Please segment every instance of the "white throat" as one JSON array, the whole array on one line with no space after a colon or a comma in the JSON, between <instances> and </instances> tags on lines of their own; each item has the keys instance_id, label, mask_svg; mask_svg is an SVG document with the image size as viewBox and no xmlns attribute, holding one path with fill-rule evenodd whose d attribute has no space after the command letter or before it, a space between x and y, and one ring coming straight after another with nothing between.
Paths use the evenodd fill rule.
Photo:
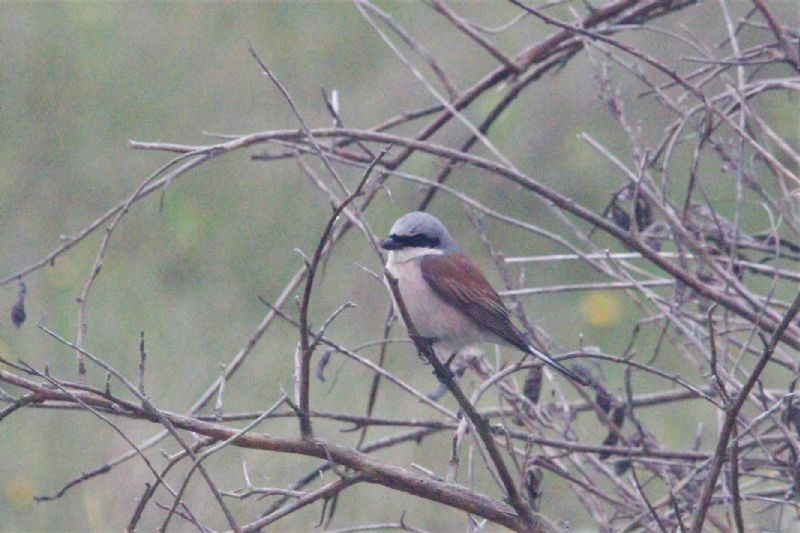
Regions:
<instances>
[{"instance_id":1,"label":"white throat","mask_svg":"<svg viewBox=\"0 0 800 533\"><path fill-rule=\"evenodd\" d=\"M388 252L387 268L393 275L397 276L398 269L397 267L421 257L432 255L445 255L442 250L431 248L406 248L408 249L395 250Z\"/></svg>"}]
</instances>

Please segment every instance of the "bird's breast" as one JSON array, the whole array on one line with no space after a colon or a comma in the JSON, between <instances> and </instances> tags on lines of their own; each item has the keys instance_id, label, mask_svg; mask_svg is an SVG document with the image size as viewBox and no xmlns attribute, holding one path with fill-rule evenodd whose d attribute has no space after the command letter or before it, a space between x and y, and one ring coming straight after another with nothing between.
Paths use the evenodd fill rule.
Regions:
<instances>
[{"instance_id":1,"label":"bird's breast","mask_svg":"<svg viewBox=\"0 0 800 533\"><path fill-rule=\"evenodd\" d=\"M437 296L425 280L421 270L419 256L411 260L393 255L401 252L390 252L386 268L398 281L398 287L411 320L422 337L437 339L437 348L454 351L464 346L481 341L482 337L478 329L467 316Z\"/></svg>"}]
</instances>

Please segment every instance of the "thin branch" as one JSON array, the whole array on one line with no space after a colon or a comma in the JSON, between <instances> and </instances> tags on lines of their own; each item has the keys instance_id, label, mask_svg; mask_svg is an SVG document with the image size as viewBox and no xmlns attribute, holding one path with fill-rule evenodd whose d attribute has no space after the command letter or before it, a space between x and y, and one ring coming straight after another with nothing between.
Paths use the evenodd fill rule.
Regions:
<instances>
[{"instance_id":1,"label":"thin branch","mask_svg":"<svg viewBox=\"0 0 800 533\"><path fill-rule=\"evenodd\" d=\"M310 361L313 354L313 347L309 340L308 327L308 314L311 292L316 271L325 248L329 241L333 227L342 211L363 192L364 187L373 169L388 151L388 147L383 149L366 170L355 190L336 207L325 228L310 262L304 290L300 306L300 343L301 355L299 372L300 378L300 388L298 402L300 410L303 414L300 418L300 428L303 438L310 438L313 434L310 421L308 417L309 407L310 377Z\"/></svg>"},{"instance_id":2,"label":"thin branch","mask_svg":"<svg viewBox=\"0 0 800 533\"><path fill-rule=\"evenodd\" d=\"M362 475L356 474L351 476L338 479L318 489L299 498L295 501L257 520L245 525L242 530L245 533L262 531L261 529L294 512L321 499L328 499L333 497L340 492L362 480Z\"/></svg>"},{"instance_id":3,"label":"thin branch","mask_svg":"<svg viewBox=\"0 0 800 533\"><path fill-rule=\"evenodd\" d=\"M800 51L797 44L792 44L783 29L767 6L765 0L752 0L757 9L761 12L782 48L788 61L800 74Z\"/></svg>"},{"instance_id":4,"label":"thin branch","mask_svg":"<svg viewBox=\"0 0 800 533\"><path fill-rule=\"evenodd\" d=\"M538 522L527 503L522 499L517 489L517 484L512 478L496 445L489 426L485 419L478 413L455 381L452 371L443 363L439 359L433 349L431 342L420 336L410 318L399 290L397 280L385 269L384 273L401 316L417 349L433 367L436 375L447 387L478 433L483 444L488 452L506 491L506 496L518 514L523 523L532 528L538 529Z\"/></svg>"},{"instance_id":5,"label":"thin branch","mask_svg":"<svg viewBox=\"0 0 800 533\"><path fill-rule=\"evenodd\" d=\"M516 73L520 72L520 67L509 58L491 42L475 30L469 22L450 9L446 4L440 0L427 0L428 4L432 5L434 9L445 17L466 35L499 61L510 71Z\"/></svg>"},{"instance_id":6,"label":"thin branch","mask_svg":"<svg viewBox=\"0 0 800 533\"><path fill-rule=\"evenodd\" d=\"M770 333L774 332L778 322L755 311L737 299L698 279L677 265L659 256L659 252L641 242L633 235L621 229L611 221L597 214L568 197L540 183L526 175L502 165L471 154L465 154L449 148L425 142L387 134L361 130L321 128L314 131L315 137L344 136L404 146L450 159L460 161L505 177L517 184L543 197L563 209L610 234L626 246L639 252L644 257L670 275L690 287L703 297L715 301ZM276 131L246 135L218 146L227 150L263 142L272 139L296 139L301 133L294 130ZM192 150L197 148L183 145L166 145L162 143L136 143L137 148L152 149ZM795 327L783 332L783 341L800 350L800 339L795 332Z\"/></svg>"},{"instance_id":7,"label":"thin branch","mask_svg":"<svg viewBox=\"0 0 800 533\"><path fill-rule=\"evenodd\" d=\"M115 369L89 352L60 336L42 325L38 324L40 329L55 339L78 352L111 374L124 384L129 391L140 401L144 409L164 426L172 437L180 444L191 458L195 460L196 456L190 447L178 433L171 420L153 405L149 398L140 392L136 386ZM222 498L217 487L204 467L200 464L198 467L210 490L216 499L231 527L238 532L239 527L231 511Z\"/></svg>"},{"instance_id":8,"label":"thin branch","mask_svg":"<svg viewBox=\"0 0 800 533\"><path fill-rule=\"evenodd\" d=\"M192 466L186 474L183 482L177 494L174 499L173 504L163 522L161 527L162 531L166 531L171 517L175 512L182 496L187 488L190 479L194 471L200 467L202 462L206 460L208 457L229 445L249 432L278 409L283 404L287 398L283 393L275 403L258 417L232 436L221 442L209 448L200 454L194 457ZM235 526L234 530L239 530ZM245 529L241 528L242 532Z\"/></svg>"},{"instance_id":9,"label":"thin branch","mask_svg":"<svg viewBox=\"0 0 800 533\"><path fill-rule=\"evenodd\" d=\"M726 410L725 418L715 450L707 478L704 483L698 503L692 515L691 533L701 533L703 525L713 492L723 464L727 457L727 447L736 423L738 415L753 388L758 380L780 341L783 331L788 327L800 309L800 293L798 293L789 309L769 340L763 352L747 381L736 395Z\"/></svg>"},{"instance_id":10,"label":"thin branch","mask_svg":"<svg viewBox=\"0 0 800 533\"><path fill-rule=\"evenodd\" d=\"M378 484L481 516L513 530L524 530L524 525L511 507L462 486L444 483L417 475L368 455L334 443L317 439L287 438L261 434L249 433L235 440L232 445L238 447L303 455L334 461L341 466L355 470L363 475L363 481ZM239 431L221 425L162 410L161 414L175 427L220 440L226 440L236 435ZM71 395L43 386L4 370L0 370L0 381L17 386L39 394L47 400L72 401ZM115 403L121 403L134 417L158 423L159 419L157 415L141 406L115 399ZM72 393L91 406L107 406L111 401L92 392L79 391ZM429 428L414 432L431 432Z\"/></svg>"}]
</instances>

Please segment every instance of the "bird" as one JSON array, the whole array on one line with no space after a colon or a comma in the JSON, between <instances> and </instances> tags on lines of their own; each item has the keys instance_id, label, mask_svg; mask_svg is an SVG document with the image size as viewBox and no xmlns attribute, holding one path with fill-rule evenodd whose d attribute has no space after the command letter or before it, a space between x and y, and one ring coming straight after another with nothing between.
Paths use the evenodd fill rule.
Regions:
<instances>
[{"instance_id":1,"label":"bird","mask_svg":"<svg viewBox=\"0 0 800 533\"><path fill-rule=\"evenodd\" d=\"M513 323L508 309L497 292L491 285L477 262L460 247L442 223L434 216L425 212L416 211L405 214L394 223L387 238L380 242L380 247L388 252L386 267L390 275L396 279L398 288L409 318L420 335L431 341L436 351L447 358L447 366L461 349L482 342L512 346L527 354L533 355L572 380L583 385L590 384L586 378L572 371L529 343L524 335Z\"/></svg>"}]
</instances>

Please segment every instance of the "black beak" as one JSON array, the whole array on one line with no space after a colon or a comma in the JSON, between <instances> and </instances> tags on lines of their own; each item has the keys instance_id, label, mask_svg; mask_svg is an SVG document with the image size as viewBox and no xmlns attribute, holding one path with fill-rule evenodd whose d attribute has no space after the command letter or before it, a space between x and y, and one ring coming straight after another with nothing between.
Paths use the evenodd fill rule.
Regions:
<instances>
[{"instance_id":1,"label":"black beak","mask_svg":"<svg viewBox=\"0 0 800 533\"><path fill-rule=\"evenodd\" d=\"M395 250L402 249L403 245L391 237L385 239L380 242L380 247L385 250Z\"/></svg>"}]
</instances>

